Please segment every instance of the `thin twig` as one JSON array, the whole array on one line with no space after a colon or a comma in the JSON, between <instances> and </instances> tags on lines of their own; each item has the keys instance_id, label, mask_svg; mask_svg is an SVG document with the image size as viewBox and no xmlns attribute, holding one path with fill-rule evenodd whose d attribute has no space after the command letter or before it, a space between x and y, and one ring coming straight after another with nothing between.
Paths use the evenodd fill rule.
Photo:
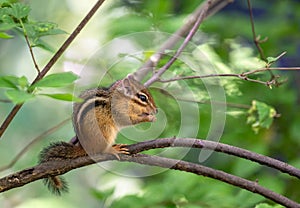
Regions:
<instances>
[{"instance_id":1,"label":"thin twig","mask_svg":"<svg viewBox=\"0 0 300 208\"><path fill-rule=\"evenodd\" d=\"M178 97L176 97L176 100L186 102L193 103L204 104L217 105L229 107L243 109L250 109L251 107L251 105L244 104L232 103L228 102L224 102L213 100L207 100L199 101L201 100L190 99ZM174 98L167 90L160 88L158 89L154 88L154 90L157 90L164 95L172 99L173 98Z\"/></svg>"},{"instance_id":2,"label":"thin twig","mask_svg":"<svg viewBox=\"0 0 300 208\"><path fill-rule=\"evenodd\" d=\"M261 59L267 63L268 62L266 57L260 44L265 42L269 39L267 37L262 40L260 38L260 34L258 37L256 34L254 22L253 11L252 12L251 0L247 0L250 17L251 27L253 38L254 43L260 55ZM272 71L268 70L269 73L271 77L270 78L269 82L274 82L274 85L278 85L276 78L273 73ZM269 67L268 65L267 68ZM266 85L269 86L271 85Z\"/></svg>"},{"instance_id":3,"label":"thin twig","mask_svg":"<svg viewBox=\"0 0 300 208\"><path fill-rule=\"evenodd\" d=\"M31 86L43 78L57 61L62 55L64 52L74 40L80 32L86 25L92 17L100 7L105 0L98 0L91 10L88 13L79 24L54 55L39 74L37 75L35 79L32 83ZM11 111L3 122L0 128L0 139L4 133L11 122L17 113L21 108L23 104L17 104L19 105L15 105Z\"/></svg>"},{"instance_id":4,"label":"thin twig","mask_svg":"<svg viewBox=\"0 0 300 208\"><path fill-rule=\"evenodd\" d=\"M263 60L266 62L267 62L266 58L262 49L260 45L261 42L260 37L261 36L257 36L256 33L255 29L253 13L251 4L251 0L247 0L249 12L250 17L251 27L253 38L253 40L257 48L261 58Z\"/></svg>"},{"instance_id":5,"label":"thin twig","mask_svg":"<svg viewBox=\"0 0 300 208\"><path fill-rule=\"evenodd\" d=\"M211 4L211 1L209 0L207 2L192 28L187 36L184 40L184 41L180 46L176 52L165 65L161 68L144 84L146 87L150 86L153 82L157 81L164 72L169 69L171 65L175 62L194 35L198 29L199 25L202 23Z\"/></svg>"},{"instance_id":6,"label":"thin twig","mask_svg":"<svg viewBox=\"0 0 300 208\"><path fill-rule=\"evenodd\" d=\"M252 107L249 105L236 103L224 102L217 101L211 100L204 101L192 100L181 98L176 98L176 100L177 100L185 102L189 102L203 104L219 105L223 106L225 105L227 107L243 109L249 109Z\"/></svg>"},{"instance_id":7,"label":"thin twig","mask_svg":"<svg viewBox=\"0 0 300 208\"><path fill-rule=\"evenodd\" d=\"M154 68L159 61L159 60L164 57L164 54L166 50L171 50L182 38L186 36L194 25L196 21L199 16L203 11L206 6L207 2L206 1L201 4L201 5L197 7L187 19L187 20L183 26L179 29L164 43L162 45L156 52L156 53L151 56L134 74L137 80L142 80L149 72L153 71L153 66ZM223 8L228 4L234 1L232 0L215 0L211 2L211 5L209 9L206 13L205 19L206 18L214 14Z\"/></svg>"},{"instance_id":8,"label":"thin twig","mask_svg":"<svg viewBox=\"0 0 300 208\"><path fill-rule=\"evenodd\" d=\"M300 67L272 67L268 68L262 68L246 72L241 73L241 74L246 75L248 75L260 72L268 71L269 70L278 71L282 70L280 71L292 71L296 70L294 71L300 70Z\"/></svg>"},{"instance_id":9,"label":"thin twig","mask_svg":"<svg viewBox=\"0 0 300 208\"><path fill-rule=\"evenodd\" d=\"M53 133L66 124L70 121L70 118L68 118L51 128L41 134L35 138L28 144L13 158L9 164L2 167L0 167L0 172L1 172L10 168L28 151L31 147L39 141L46 137L47 136Z\"/></svg>"},{"instance_id":10,"label":"thin twig","mask_svg":"<svg viewBox=\"0 0 300 208\"><path fill-rule=\"evenodd\" d=\"M30 54L36 70L37 70L38 74L40 73L40 70L37 63L33 52L32 47L30 43L27 35L25 33L24 35L25 39L28 47L29 49Z\"/></svg>"},{"instance_id":11,"label":"thin twig","mask_svg":"<svg viewBox=\"0 0 300 208\"><path fill-rule=\"evenodd\" d=\"M33 61L35 69L36 69L39 75L40 71L40 70L36 60L33 52L32 47L29 40L26 29L24 25L22 20L20 18L20 23L23 29L23 33L27 46L28 46L32 61Z\"/></svg>"},{"instance_id":12,"label":"thin twig","mask_svg":"<svg viewBox=\"0 0 300 208\"><path fill-rule=\"evenodd\" d=\"M275 70L300 70L300 67L275 67L271 68L263 68L237 74L233 73L216 74L200 75L190 76L180 77L176 77L168 79L163 80L163 79L158 80L163 83L171 82L175 81L191 79L198 79L216 77L235 77L239 78L243 80L257 83L269 86L276 84L276 80L277 78L275 75L272 80L267 81L263 81L249 78L248 75L266 71Z\"/></svg>"}]
</instances>

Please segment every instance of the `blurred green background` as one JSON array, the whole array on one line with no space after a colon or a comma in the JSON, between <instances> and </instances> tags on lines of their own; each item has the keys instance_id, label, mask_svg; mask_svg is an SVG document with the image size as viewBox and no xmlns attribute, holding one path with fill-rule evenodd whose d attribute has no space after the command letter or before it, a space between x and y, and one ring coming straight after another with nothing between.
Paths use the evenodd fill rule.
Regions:
<instances>
[{"instance_id":1,"label":"blurred green background","mask_svg":"<svg viewBox=\"0 0 300 208\"><path fill-rule=\"evenodd\" d=\"M228 104L226 114L226 124L220 141L281 160L300 168L300 143L298 130L300 125L299 102L300 73L296 71L277 71L276 74L287 80L281 86L270 89L263 85L230 78L213 79L205 81L197 80L167 84L155 84L159 88L163 88L180 95L185 92L187 84L199 103L180 103L156 89L151 90L160 109L158 124L143 124L131 129L126 129L117 141L121 143L133 143L141 140L175 136L205 138L210 128L211 116L211 106L206 103L209 99L206 89L207 85L215 86L220 83L220 87L224 88L227 102L250 107L252 100L257 100L274 107L281 116L275 120L269 129L261 129L256 134L247 122L247 108L233 108ZM0 205L5 208L16 207L21 208L37 206L42 207L207 207L253 207L260 203L275 204L260 196L215 180L177 171L173 171L133 164L111 162L70 171L65 176L70 185L70 192L60 197L53 196L40 181L0 194ZM135 70L161 45L151 45L151 41L142 32L151 31L164 37L156 43L161 43L184 23L185 19L202 1L188 0L155 0L151 1L126 0L122 1L107 1L50 71L55 72L72 71L81 77L76 84L60 90L77 93L83 89L101 84L105 86ZM211 72L199 63L199 71L191 70L187 64L182 60L173 65L170 71L178 75L186 75L201 74L202 69L207 73L213 73L225 70L232 73L237 73L261 67L263 63L258 60L259 55L253 43L246 1L236 1L203 22L194 39L194 43L184 52L192 63L197 63L199 57L192 52L200 50L208 56L215 71ZM269 40L261 45L267 57L276 57L284 51L288 53L273 66L287 67L300 66L300 1L265 0L259 1L252 1L256 32ZM72 104L43 97L39 97L25 104L0 140L0 167L8 164L15 155L34 138L66 118L70 117L72 112ZM300 194L300 183L297 179L251 162L218 153L214 153L202 164L252 180L258 179L259 184L299 202ZM50 44L56 51L96 1L87 1L55 0L49 1L29 0L23 2L31 5L31 19L57 23L58 27L69 33L64 35L49 36L42 39ZM8 40L0 39L0 76L7 75L25 76L31 81L36 75L25 41L21 36L12 32L15 37ZM35 165L38 160L39 151L51 142L61 140L67 141L75 135L70 122L35 145L10 169L0 173L1 176ZM160 154L175 158L180 158L197 163L200 150L188 149L175 149L170 151L156 150L148 154ZM199 110L198 121L182 124L182 117L190 118L181 114L180 104L187 108ZM44 66L51 57L52 53L35 47L34 52L40 68ZM2 122L14 104L0 102L0 117ZM269 73L254 75L252 78L268 80ZM5 89L0 89L0 98L5 100ZM136 54L130 54L131 47L136 51L142 51ZM163 59L161 65L168 59Z\"/></svg>"}]
</instances>

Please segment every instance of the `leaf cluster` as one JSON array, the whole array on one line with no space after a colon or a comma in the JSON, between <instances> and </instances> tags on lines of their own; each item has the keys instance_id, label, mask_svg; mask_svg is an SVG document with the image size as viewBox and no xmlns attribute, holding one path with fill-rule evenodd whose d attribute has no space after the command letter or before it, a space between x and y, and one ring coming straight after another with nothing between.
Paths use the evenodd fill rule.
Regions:
<instances>
[{"instance_id":1,"label":"leaf cluster","mask_svg":"<svg viewBox=\"0 0 300 208\"><path fill-rule=\"evenodd\" d=\"M17 2L17 3L7 0L0 0L0 38L5 39L10 39L15 38L15 34L19 34L24 37L30 50L35 47L38 47L53 52L54 50L46 42L42 40L42 37L52 35L64 34L65 32L57 27L56 23L41 21L34 21L30 19L30 13L31 9L29 5ZM29 82L27 77L25 76L18 77L13 75L0 76L0 88L4 88L6 97L15 104L21 104L29 100L34 98L38 95L44 95L55 99L69 101L80 101L80 99L75 97L69 93L42 93L41 89L46 88L59 88L67 86L73 83L78 77L78 76L70 72L65 72L63 73L58 73L49 75L40 80L33 85Z\"/></svg>"},{"instance_id":2,"label":"leaf cluster","mask_svg":"<svg viewBox=\"0 0 300 208\"><path fill-rule=\"evenodd\" d=\"M65 87L73 83L78 77L78 76L71 72L64 72L60 73L51 74L45 77L39 81L32 85L29 82L25 76L18 77L10 75L6 76L0 76L0 88L6 88L5 94L9 100L16 104L20 104L25 102L34 98L38 95L42 95L50 97L55 99L67 101L82 101L78 98L69 93L58 94L54 93L48 94L50 93L42 93L42 88L58 88Z\"/></svg>"},{"instance_id":3,"label":"leaf cluster","mask_svg":"<svg viewBox=\"0 0 300 208\"><path fill-rule=\"evenodd\" d=\"M247 123L251 125L254 132L258 133L258 131L262 128L269 128L273 122L274 119L277 115L276 111L273 107L266 104L265 103L254 100L253 99L251 108L248 110L248 114Z\"/></svg>"},{"instance_id":4,"label":"leaf cluster","mask_svg":"<svg viewBox=\"0 0 300 208\"><path fill-rule=\"evenodd\" d=\"M0 3L0 38L5 39L9 39L14 38L14 33L17 33L27 37L29 39L31 47L38 47L52 52L54 51L51 46L41 39L41 38L45 36L52 35L65 34L65 32L58 28L57 24L49 22L38 21L34 21L29 18L31 8L27 5L22 3L11 3L7 0L2 0Z\"/></svg>"}]
</instances>

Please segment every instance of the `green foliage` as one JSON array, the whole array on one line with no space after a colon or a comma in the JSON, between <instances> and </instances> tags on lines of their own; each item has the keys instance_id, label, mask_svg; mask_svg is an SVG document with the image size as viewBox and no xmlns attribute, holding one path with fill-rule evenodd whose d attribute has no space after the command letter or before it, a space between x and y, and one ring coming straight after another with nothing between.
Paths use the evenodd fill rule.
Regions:
<instances>
[{"instance_id":1,"label":"green foliage","mask_svg":"<svg viewBox=\"0 0 300 208\"><path fill-rule=\"evenodd\" d=\"M19 20L21 20L23 18L27 18L27 15L28 17L30 11L30 7L21 3L14 3L9 7L5 7L4 15L6 14L10 16L11 18L15 18Z\"/></svg>"},{"instance_id":2,"label":"green foliage","mask_svg":"<svg viewBox=\"0 0 300 208\"><path fill-rule=\"evenodd\" d=\"M262 128L269 128L273 122L274 119L277 115L276 110L272 107L262 102L256 101L257 100L253 100L252 103L252 105L248 112L248 116L247 121L248 124L251 124L253 130L257 133Z\"/></svg>"},{"instance_id":3,"label":"green foliage","mask_svg":"<svg viewBox=\"0 0 300 208\"><path fill-rule=\"evenodd\" d=\"M3 88L10 88L19 89L19 88L23 89L27 87L28 87L29 84L27 78L25 76L19 77L9 75L7 76L0 76L0 87Z\"/></svg>"},{"instance_id":4,"label":"green foliage","mask_svg":"<svg viewBox=\"0 0 300 208\"><path fill-rule=\"evenodd\" d=\"M20 104L25 102L35 97L33 94L28 93L25 91L14 89L10 90L8 90L6 91L6 95L12 102L16 104Z\"/></svg>"},{"instance_id":5,"label":"green foliage","mask_svg":"<svg viewBox=\"0 0 300 208\"><path fill-rule=\"evenodd\" d=\"M44 49L48 51L54 52L54 49L44 41L41 38L41 37L51 35L66 34L64 33L67 33L62 30L57 28L57 24L49 22L28 22L23 25L23 29L25 34L27 34L27 35L31 41L31 47L39 47Z\"/></svg>"},{"instance_id":6,"label":"green foliage","mask_svg":"<svg viewBox=\"0 0 300 208\"><path fill-rule=\"evenodd\" d=\"M78 77L78 76L71 72L67 72L63 73L57 73L48 75L41 80L34 84L32 87L63 87L68 85L74 82Z\"/></svg>"},{"instance_id":7,"label":"green foliage","mask_svg":"<svg viewBox=\"0 0 300 208\"><path fill-rule=\"evenodd\" d=\"M30 93L27 92L28 86L29 88L29 83L26 77L24 76L20 77L10 76L3 76L1 77L0 78L0 88L12 88L5 91L6 96L13 102L17 104L22 103L35 97L34 96L34 95Z\"/></svg>"},{"instance_id":8,"label":"green foliage","mask_svg":"<svg viewBox=\"0 0 300 208\"><path fill-rule=\"evenodd\" d=\"M84 101L83 100L77 97L72 94L68 93L63 93L65 94L40 94L46 96L59 100L66 101L80 102Z\"/></svg>"},{"instance_id":9,"label":"green foliage","mask_svg":"<svg viewBox=\"0 0 300 208\"><path fill-rule=\"evenodd\" d=\"M278 61L278 58L277 57L273 58L275 57L267 57L267 63L270 64L274 63L274 62Z\"/></svg>"},{"instance_id":10,"label":"green foliage","mask_svg":"<svg viewBox=\"0 0 300 208\"><path fill-rule=\"evenodd\" d=\"M57 24L48 22L33 21L29 19L30 10L31 10L29 6L22 3L10 3L10 1L2 1L0 4L0 38L5 39L9 39L15 37L9 33L11 31L20 33L29 39L31 47L39 47L49 51L54 51L51 46L44 42L41 38L45 36L52 35L65 34L65 32L57 27Z\"/></svg>"},{"instance_id":11,"label":"green foliage","mask_svg":"<svg viewBox=\"0 0 300 208\"><path fill-rule=\"evenodd\" d=\"M79 102L82 100L69 93L59 93L61 94L54 93L48 94L50 93L40 93L41 89L46 88L58 88L65 87L74 83L79 77L71 72L66 72L60 73L51 74L45 77L33 85L32 87L25 76L19 77L8 75L10 76L0 76L0 88L10 88L4 92L10 101L16 104L20 104L25 102L33 98L37 95L42 95L50 97L54 99L66 101L74 101Z\"/></svg>"}]
</instances>

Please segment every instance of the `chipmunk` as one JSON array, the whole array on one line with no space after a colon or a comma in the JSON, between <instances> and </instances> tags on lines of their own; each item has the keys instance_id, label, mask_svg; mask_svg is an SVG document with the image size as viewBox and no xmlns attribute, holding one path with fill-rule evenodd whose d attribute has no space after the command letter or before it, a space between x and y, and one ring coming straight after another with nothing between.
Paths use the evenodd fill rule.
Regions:
<instances>
[{"instance_id":1,"label":"chipmunk","mask_svg":"<svg viewBox=\"0 0 300 208\"><path fill-rule=\"evenodd\" d=\"M114 144L118 132L124 127L144 122L153 122L156 118L157 108L151 95L147 89L139 82L134 79L132 75L128 75L127 77L114 83L108 88L95 88L84 91L79 97L83 99L83 102L74 104L73 109L73 124L76 135L75 139L71 143L63 142L55 143L44 149L40 155L40 163L56 160L70 159L88 155L91 156L98 153L109 153L113 154L119 159L118 153L129 154L128 150L124 144ZM43 181L52 192L59 195L68 190L67 185L63 178L56 176L50 176Z\"/></svg>"}]
</instances>

